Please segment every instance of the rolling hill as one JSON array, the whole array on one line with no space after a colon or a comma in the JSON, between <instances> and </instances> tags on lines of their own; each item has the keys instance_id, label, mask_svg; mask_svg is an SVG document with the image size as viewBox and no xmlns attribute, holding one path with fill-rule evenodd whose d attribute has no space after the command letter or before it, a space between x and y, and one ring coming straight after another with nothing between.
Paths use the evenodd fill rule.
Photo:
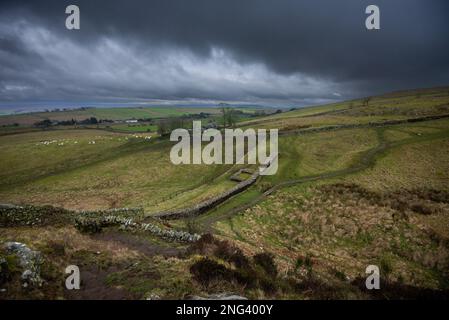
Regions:
<instances>
[{"instance_id":1,"label":"rolling hill","mask_svg":"<svg viewBox=\"0 0 449 320\"><path fill-rule=\"evenodd\" d=\"M34 208L63 207L70 220L31 224L26 215L11 222L6 209L1 209L0 238L5 241L20 241L43 253L45 261L41 276L49 283L41 289L24 293L20 289L20 280L15 274L8 287L9 297L73 298L56 285L60 277L57 270L76 262L94 279L82 294L89 298L109 290L122 298L183 298L188 296L232 292L251 298L377 299L382 298L448 297L449 241L449 87L400 92L328 105L298 109L238 123L241 128L279 128L279 170L276 175L259 177L255 184L221 204L198 216L162 221L153 217L155 212L193 206L228 190L237 184L229 178L239 169L252 166L212 165L174 166L169 160L171 141L153 136L88 129L37 131L0 136L2 155L0 162L0 202ZM365 267L374 264L381 268L383 296L364 288ZM147 222L165 230L202 235L200 241L180 241L137 227ZM106 224L102 219L118 208L141 208L144 214L124 213L136 226L119 222ZM86 233L72 219L91 218L102 231ZM106 117L126 117L127 111L115 110ZM160 113L176 115L180 110L161 110Z\"/></svg>"}]
</instances>

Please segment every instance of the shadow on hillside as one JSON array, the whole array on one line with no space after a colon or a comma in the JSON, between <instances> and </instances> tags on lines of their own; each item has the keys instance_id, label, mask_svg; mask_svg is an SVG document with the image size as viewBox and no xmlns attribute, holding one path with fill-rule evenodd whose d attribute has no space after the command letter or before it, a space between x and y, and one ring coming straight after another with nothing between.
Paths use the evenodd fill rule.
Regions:
<instances>
[{"instance_id":1,"label":"shadow on hillside","mask_svg":"<svg viewBox=\"0 0 449 320\"><path fill-rule=\"evenodd\" d=\"M369 295L371 298L381 300L449 300L449 290L439 290L427 288L422 288L401 283L397 282L385 281L381 281L379 290L370 290L366 289L365 282L365 278L356 278L351 284L359 288L363 292Z\"/></svg>"}]
</instances>

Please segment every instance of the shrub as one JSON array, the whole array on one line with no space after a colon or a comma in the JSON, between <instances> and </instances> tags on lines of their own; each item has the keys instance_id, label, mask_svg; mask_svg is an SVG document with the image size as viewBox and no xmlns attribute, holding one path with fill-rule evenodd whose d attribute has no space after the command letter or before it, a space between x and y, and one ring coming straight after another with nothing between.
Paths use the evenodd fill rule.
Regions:
<instances>
[{"instance_id":1,"label":"shrub","mask_svg":"<svg viewBox=\"0 0 449 320\"><path fill-rule=\"evenodd\" d=\"M198 242L201 242L211 244L215 242L216 241L212 234L208 233L204 234L203 234Z\"/></svg>"},{"instance_id":2,"label":"shrub","mask_svg":"<svg viewBox=\"0 0 449 320\"><path fill-rule=\"evenodd\" d=\"M261 289L267 293L273 294L274 293L277 291L278 287L276 283L273 279L262 278L259 282Z\"/></svg>"},{"instance_id":3,"label":"shrub","mask_svg":"<svg viewBox=\"0 0 449 320\"><path fill-rule=\"evenodd\" d=\"M303 267L306 269L308 277L311 277L313 272L313 264L312 260L309 255L304 256L306 257L298 257L296 260L295 268L296 270Z\"/></svg>"},{"instance_id":4,"label":"shrub","mask_svg":"<svg viewBox=\"0 0 449 320\"><path fill-rule=\"evenodd\" d=\"M237 268L250 268L250 262L249 260L243 253L240 249L236 249L236 250L230 258L230 260L229 261L233 263Z\"/></svg>"},{"instance_id":5,"label":"shrub","mask_svg":"<svg viewBox=\"0 0 449 320\"><path fill-rule=\"evenodd\" d=\"M83 233L89 233L93 234L96 233L100 233L102 230L102 226L100 222L99 224L99 221L91 219L78 219L76 220L75 221L75 225L76 229Z\"/></svg>"},{"instance_id":6,"label":"shrub","mask_svg":"<svg viewBox=\"0 0 449 320\"><path fill-rule=\"evenodd\" d=\"M205 254L209 251L211 250L211 246L212 246L218 241L211 234L207 233L208 234L203 234L199 240L195 242L188 248L187 252L188 254L195 253Z\"/></svg>"},{"instance_id":7,"label":"shrub","mask_svg":"<svg viewBox=\"0 0 449 320\"><path fill-rule=\"evenodd\" d=\"M272 188L273 185L271 183L267 182L260 182L257 187L260 192L265 192L271 188Z\"/></svg>"},{"instance_id":8,"label":"shrub","mask_svg":"<svg viewBox=\"0 0 449 320\"><path fill-rule=\"evenodd\" d=\"M233 278L232 271L228 270L225 266L213 260L206 257L193 264L190 268L190 271L194 277L196 281L197 281L204 285L208 285L211 281L216 280L230 280Z\"/></svg>"},{"instance_id":9,"label":"shrub","mask_svg":"<svg viewBox=\"0 0 449 320\"><path fill-rule=\"evenodd\" d=\"M233 246L227 241L219 241L214 251L215 256L226 261L234 264L236 268L250 268L250 261L239 248Z\"/></svg>"},{"instance_id":10,"label":"shrub","mask_svg":"<svg viewBox=\"0 0 449 320\"><path fill-rule=\"evenodd\" d=\"M304 263L304 261L302 257L297 257L295 264L295 270L296 270L302 267Z\"/></svg>"},{"instance_id":11,"label":"shrub","mask_svg":"<svg viewBox=\"0 0 449 320\"><path fill-rule=\"evenodd\" d=\"M267 274L271 276L276 277L278 273L278 271L275 263L274 262L273 255L269 253L263 252L264 253L259 253L255 255L254 255L253 259L256 264L262 267Z\"/></svg>"},{"instance_id":12,"label":"shrub","mask_svg":"<svg viewBox=\"0 0 449 320\"><path fill-rule=\"evenodd\" d=\"M334 268L331 270L334 275L338 280L345 281L347 280L345 273Z\"/></svg>"},{"instance_id":13,"label":"shrub","mask_svg":"<svg viewBox=\"0 0 449 320\"><path fill-rule=\"evenodd\" d=\"M236 249L237 248L232 247L229 242L225 241L219 241L214 251L214 255L217 257L227 261L231 261L230 260Z\"/></svg>"},{"instance_id":14,"label":"shrub","mask_svg":"<svg viewBox=\"0 0 449 320\"><path fill-rule=\"evenodd\" d=\"M64 256L65 254L65 245L62 243L61 243L54 241L49 241L47 245L50 252L58 256Z\"/></svg>"},{"instance_id":15,"label":"shrub","mask_svg":"<svg viewBox=\"0 0 449 320\"><path fill-rule=\"evenodd\" d=\"M393 269L392 262L388 257L384 256L383 258L382 256L380 263L380 267L381 273L382 273L387 277L390 275Z\"/></svg>"},{"instance_id":16,"label":"shrub","mask_svg":"<svg viewBox=\"0 0 449 320\"><path fill-rule=\"evenodd\" d=\"M187 231L191 234L201 233L197 226L197 224L193 218L189 218L186 223Z\"/></svg>"},{"instance_id":17,"label":"shrub","mask_svg":"<svg viewBox=\"0 0 449 320\"><path fill-rule=\"evenodd\" d=\"M411 210L417 213L425 215L429 215L433 213L434 210L431 210L433 209L421 203L415 203L411 205Z\"/></svg>"}]
</instances>

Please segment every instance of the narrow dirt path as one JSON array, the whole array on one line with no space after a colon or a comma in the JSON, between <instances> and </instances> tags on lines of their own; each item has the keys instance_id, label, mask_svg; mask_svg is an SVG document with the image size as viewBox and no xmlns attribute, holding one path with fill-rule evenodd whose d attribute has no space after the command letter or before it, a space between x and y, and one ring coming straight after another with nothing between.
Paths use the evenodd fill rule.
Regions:
<instances>
[{"instance_id":1,"label":"narrow dirt path","mask_svg":"<svg viewBox=\"0 0 449 320\"><path fill-rule=\"evenodd\" d=\"M236 214L249 208L264 200L266 197L280 189L299 184L309 182L329 179L348 175L363 171L371 167L376 163L377 157L387 151L397 147L418 142L422 142L442 138L449 137L449 130L445 130L440 132L421 137L419 141L413 138L411 138L396 142L389 142L386 140L384 135L385 127L376 127L375 129L377 133L378 145L362 154L358 161L348 168L316 175L307 176L297 179L293 179L280 182L252 200L242 205L233 208L219 215L210 215L198 220L201 230L205 232L216 232L213 226L214 222L230 219ZM237 237L241 236L234 230Z\"/></svg>"},{"instance_id":2,"label":"narrow dirt path","mask_svg":"<svg viewBox=\"0 0 449 320\"><path fill-rule=\"evenodd\" d=\"M202 229L208 232L213 231L212 224L220 220L228 219L236 214L253 206L260 202L268 196L281 188L307 182L315 181L337 177L360 171L369 167L373 162L375 156L387 149L388 145L384 138L383 129L377 129L378 140L379 142L377 146L367 151L356 164L348 168L322 174L306 176L298 179L287 180L279 183L267 190L263 193L249 202L243 205L235 207L221 215L211 216L201 220Z\"/></svg>"}]
</instances>

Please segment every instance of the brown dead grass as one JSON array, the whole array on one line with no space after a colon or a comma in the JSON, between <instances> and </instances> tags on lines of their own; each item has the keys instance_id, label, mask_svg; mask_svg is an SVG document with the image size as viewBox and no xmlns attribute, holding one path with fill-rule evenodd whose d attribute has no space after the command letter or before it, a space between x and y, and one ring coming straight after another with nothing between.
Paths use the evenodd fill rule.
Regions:
<instances>
[{"instance_id":1,"label":"brown dead grass","mask_svg":"<svg viewBox=\"0 0 449 320\"><path fill-rule=\"evenodd\" d=\"M232 219L232 226L220 222L219 227L230 237L239 239L238 244L246 242L252 246L254 250L267 250L275 253L281 272L288 274L294 270L297 260L307 257L313 262L313 271L323 276L332 278L329 270L337 270L351 279L364 275L365 267L370 264L381 264L387 260L391 270L390 279L403 281L411 286L437 288L444 285L443 276L449 269L449 243L444 235L449 228L447 224L443 227L444 220L438 219L439 215L448 215L449 211L446 194L424 190L401 191L395 194L384 194L376 193L354 185L332 185L319 187L296 187L277 192L259 204ZM444 232L437 231L423 219L436 219ZM432 209L422 213L420 206ZM396 205L403 200L407 205L403 207ZM301 272L306 272L306 268L300 267Z\"/></svg>"}]
</instances>

